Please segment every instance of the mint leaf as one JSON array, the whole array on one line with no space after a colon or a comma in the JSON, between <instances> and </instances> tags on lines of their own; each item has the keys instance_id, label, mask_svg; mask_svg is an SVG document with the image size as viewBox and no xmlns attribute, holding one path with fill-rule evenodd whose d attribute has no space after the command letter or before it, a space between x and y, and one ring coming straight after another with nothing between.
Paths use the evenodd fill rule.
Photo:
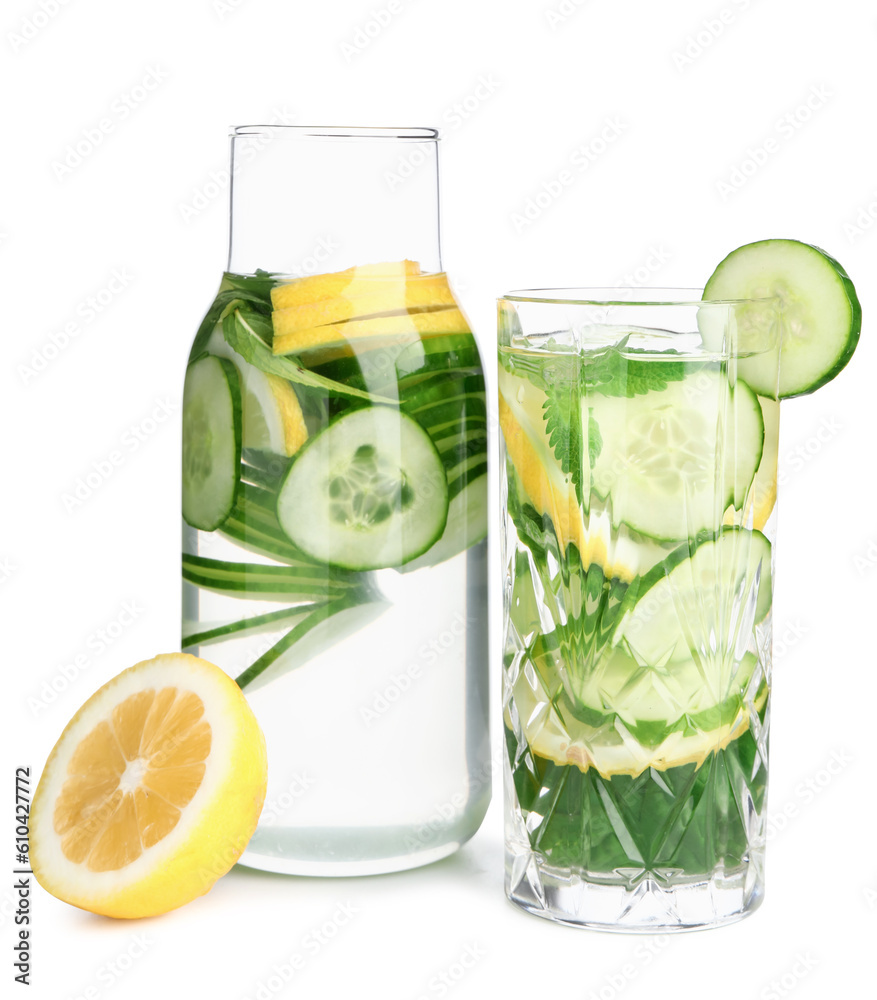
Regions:
<instances>
[{"instance_id":1,"label":"mint leaf","mask_svg":"<svg viewBox=\"0 0 877 1000\"><path fill-rule=\"evenodd\" d=\"M594 412L593 408L589 408L588 425L588 451L590 468L593 468L596 461L602 451L603 441L596 419L594 417Z\"/></svg>"},{"instance_id":2,"label":"mint leaf","mask_svg":"<svg viewBox=\"0 0 877 1000\"><path fill-rule=\"evenodd\" d=\"M277 277L274 273L258 269L253 275L243 275L230 272L224 272L222 288L238 292L240 297L252 302L265 312L270 313L272 309L271 291L278 282Z\"/></svg>"},{"instance_id":3,"label":"mint leaf","mask_svg":"<svg viewBox=\"0 0 877 1000\"><path fill-rule=\"evenodd\" d=\"M292 356L275 356L264 340L271 335L271 319L251 308L245 303L237 301L227 306L222 317L223 334L229 346L245 360L265 373L279 376L299 385L316 388L335 395L367 400L373 403L385 403L397 405L396 401L369 393L333 380L305 368L296 362Z\"/></svg>"},{"instance_id":4,"label":"mint leaf","mask_svg":"<svg viewBox=\"0 0 877 1000\"><path fill-rule=\"evenodd\" d=\"M507 371L526 378L540 389L546 390L559 383L580 380L582 395L596 393L606 396L631 398L652 391L663 391L669 383L682 380L702 365L701 361L668 351L658 353L624 347L623 343L600 352L572 352L563 349L563 345L551 345L551 352L526 354L500 351L500 362Z\"/></svg>"},{"instance_id":5,"label":"mint leaf","mask_svg":"<svg viewBox=\"0 0 877 1000\"><path fill-rule=\"evenodd\" d=\"M682 360L666 361L647 351L649 359L629 357L635 352L629 349L625 355L614 349L591 358L586 355L582 358L581 374L583 390L609 396L629 398L652 391L663 391L670 382L680 381L690 374L696 362Z\"/></svg>"},{"instance_id":6,"label":"mint leaf","mask_svg":"<svg viewBox=\"0 0 877 1000\"><path fill-rule=\"evenodd\" d=\"M577 384L546 385L546 398L543 404L543 414L550 445L564 473L570 475L579 505L584 505L583 433L581 399Z\"/></svg>"}]
</instances>

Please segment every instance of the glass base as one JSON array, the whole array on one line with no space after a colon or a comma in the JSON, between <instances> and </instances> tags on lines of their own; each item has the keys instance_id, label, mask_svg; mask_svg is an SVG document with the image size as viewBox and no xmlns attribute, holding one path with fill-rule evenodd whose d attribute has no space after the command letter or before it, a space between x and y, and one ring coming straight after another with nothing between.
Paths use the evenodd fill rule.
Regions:
<instances>
[{"instance_id":1,"label":"glass base","mask_svg":"<svg viewBox=\"0 0 877 1000\"><path fill-rule=\"evenodd\" d=\"M719 869L708 875L687 875L669 872L656 873L639 871L607 873L571 872L540 865L533 854L506 852L506 891L510 900L528 912L557 923L607 931L650 934L707 929L738 921L756 910L763 900L763 868L759 859L751 858L746 865L733 871Z\"/></svg>"},{"instance_id":2,"label":"glass base","mask_svg":"<svg viewBox=\"0 0 877 1000\"><path fill-rule=\"evenodd\" d=\"M402 871L430 864L454 853L475 833L483 815L482 811L458 818L456 822L430 827L320 828L258 828L238 863L249 868L289 875L328 877L368 876Z\"/></svg>"}]
</instances>

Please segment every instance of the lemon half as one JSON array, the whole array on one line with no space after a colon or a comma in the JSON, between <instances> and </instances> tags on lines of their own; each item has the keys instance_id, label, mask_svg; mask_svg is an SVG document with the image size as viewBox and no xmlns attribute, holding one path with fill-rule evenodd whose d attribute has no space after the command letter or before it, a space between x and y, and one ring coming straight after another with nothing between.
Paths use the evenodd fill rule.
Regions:
<instances>
[{"instance_id":1,"label":"lemon half","mask_svg":"<svg viewBox=\"0 0 877 1000\"><path fill-rule=\"evenodd\" d=\"M174 909L205 893L239 858L256 827L266 792L267 760L264 738L250 707L236 683L218 667L188 654L172 653L136 664L104 685L80 709L63 732L48 759L35 794L31 815L31 864L39 883L56 897L95 913L128 918L151 916Z\"/></svg>"}]
</instances>

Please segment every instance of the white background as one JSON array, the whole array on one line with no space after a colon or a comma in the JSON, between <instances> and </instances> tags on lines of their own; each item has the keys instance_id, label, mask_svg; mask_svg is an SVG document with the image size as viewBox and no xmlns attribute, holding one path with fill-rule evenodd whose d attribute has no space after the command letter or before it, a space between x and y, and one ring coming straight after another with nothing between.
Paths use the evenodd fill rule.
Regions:
<instances>
[{"instance_id":1,"label":"white background","mask_svg":"<svg viewBox=\"0 0 877 1000\"><path fill-rule=\"evenodd\" d=\"M233 871L206 897L166 917L134 924L100 919L35 892L33 998L331 996L369 995L387 998L512 996L772 998L868 995L877 917L873 728L877 684L871 636L877 580L873 461L877 180L873 131L877 14L866 0L628 0L402 0L378 33L368 24L387 1L182 0L42 0L6 0L0 18L4 112L0 238L5 363L0 374L4 466L0 546L5 686L2 784L7 804L2 864L12 871L12 768L40 768L65 723L89 694L121 668L179 643L179 404L188 346L225 266L226 191L186 220L183 210L227 164L227 127L283 114L299 124L442 125L445 260L492 365L495 296L511 288L544 284L702 284L728 250L755 239L786 235L822 245L840 259L857 283L866 317L861 346L847 371L817 395L783 404L776 666L766 903L750 920L726 929L653 941L555 927L517 911L502 896L500 791L478 835L456 856L421 871L361 880L304 880ZM530 225L514 225L518 212L612 121L619 133ZM126 460L76 509L64 509L63 494L119 447ZM0 887L3 995L13 995L11 894ZM113 128L74 170L58 171L66 151L106 117ZM138 610L109 648L96 652L95 633L119 618L126 601ZM341 903L356 912L325 945L306 945ZM108 285L115 270L126 283L89 322L87 300ZM306 965L280 993L273 969L298 951ZM66 664L74 679L50 704L43 693ZM51 341L72 321L79 332L55 352ZM467 947L478 957L461 978L456 963ZM147 95L123 117L125 95ZM500 723L494 662L494 741ZM134 90L149 75L153 91Z\"/></svg>"}]
</instances>

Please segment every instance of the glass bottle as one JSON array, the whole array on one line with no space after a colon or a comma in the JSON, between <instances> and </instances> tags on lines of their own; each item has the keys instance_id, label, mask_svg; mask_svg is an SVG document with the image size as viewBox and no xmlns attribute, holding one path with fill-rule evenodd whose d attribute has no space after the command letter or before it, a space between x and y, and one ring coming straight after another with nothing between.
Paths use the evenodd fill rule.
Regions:
<instances>
[{"instance_id":1,"label":"glass bottle","mask_svg":"<svg viewBox=\"0 0 877 1000\"><path fill-rule=\"evenodd\" d=\"M217 663L241 684L265 732L270 779L262 818L241 863L269 871L318 875L375 874L422 865L452 853L478 829L491 795L487 714L487 426L483 375L478 349L441 268L436 130L251 126L232 129L230 263L196 336L187 368L183 424L183 649Z\"/></svg>"}]
</instances>

